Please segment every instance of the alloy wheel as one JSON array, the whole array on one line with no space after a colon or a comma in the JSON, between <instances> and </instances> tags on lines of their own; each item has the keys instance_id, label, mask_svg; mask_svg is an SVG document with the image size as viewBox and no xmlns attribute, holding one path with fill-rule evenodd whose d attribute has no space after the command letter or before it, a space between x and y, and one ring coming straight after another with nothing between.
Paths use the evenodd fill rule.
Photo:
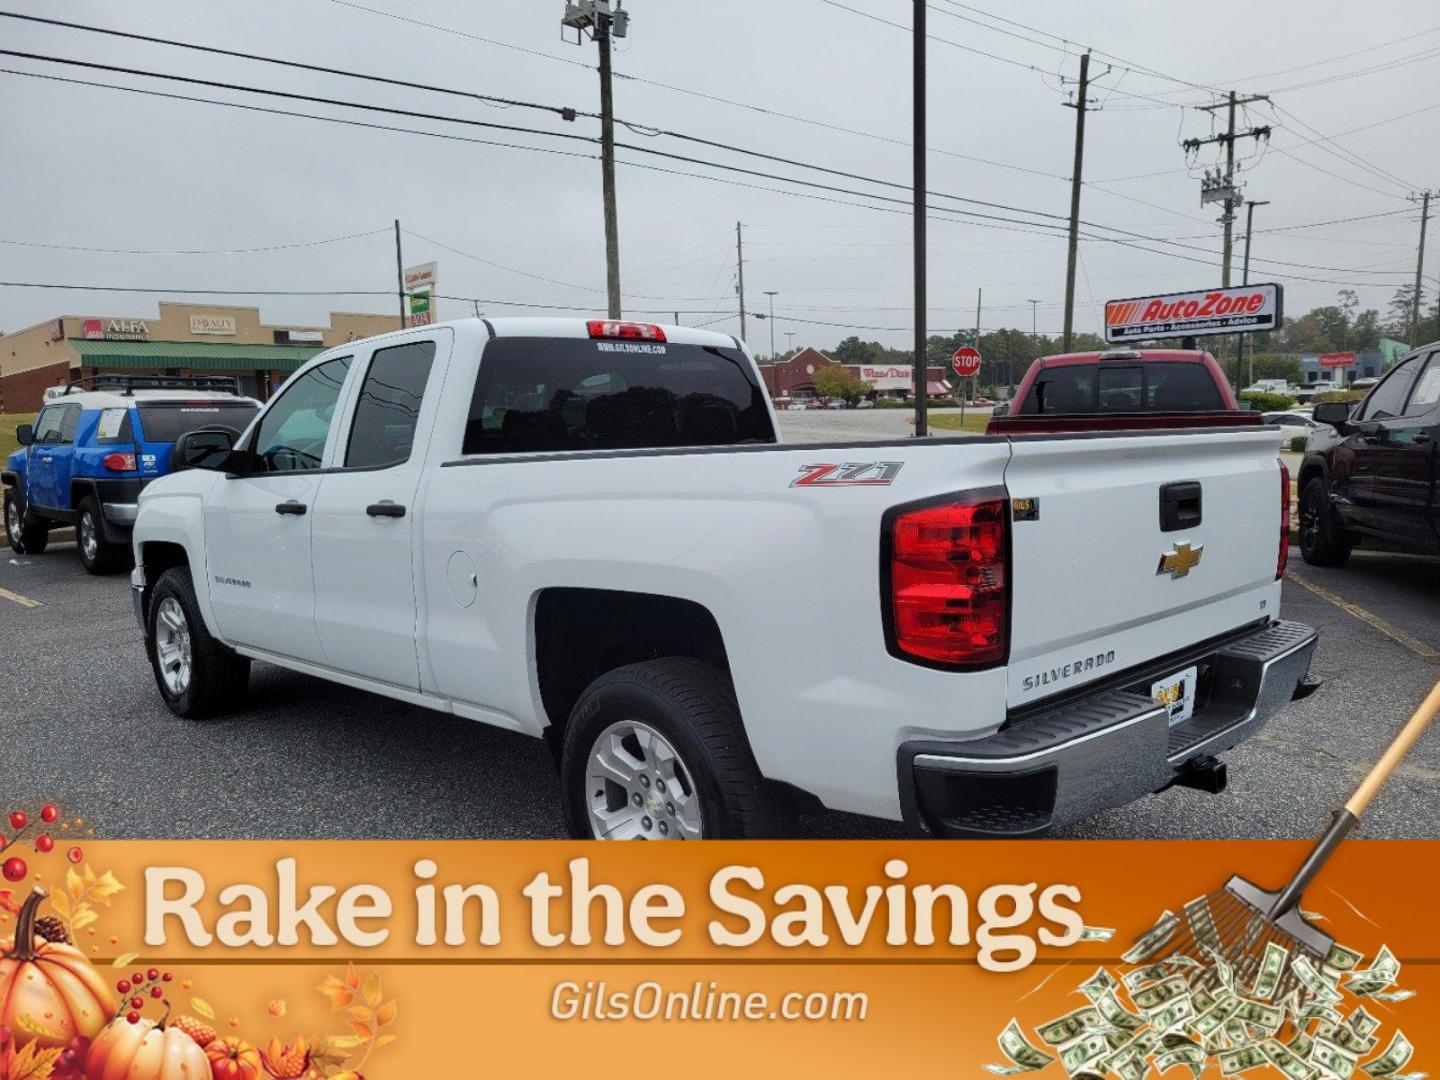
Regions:
<instances>
[{"instance_id":1,"label":"alloy wheel","mask_svg":"<svg viewBox=\"0 0 1440 1080\"><path fill-rule=\"evenodd\" d=\"M13 500L7 500L5 512L7 533L12 546L18 549L21 545L22 529L20 514L18 508Z\"/></svg>"},{"instance_id":2,"label":"alloy wheel","mask_svg":"<svg viewBox=\"0 0 1440 1080\"><path fill-rule=\"evenodd\" d=\"M658 730L636 719L615 722L602 731L591 747L585 778L589 786L587 802L592 833L598 839L633 839L660 840L700 839L703 835L703 818L699 795L690 772L672 744Z\"/></svg>"},{"instance_id":3,"label":"alloy wheel","mask_svg":"<svg viewBox=\"0 0 1440 1080\"><path fill-rule=\"evenodd\" d=\"M190 630L184 610L175 598L167 596L161 602L157 611L155 624L156 650L161 676L168 691L177 698L188 689L192 676L193 654Z\"/></svg>"},{"instance_id":4,"label":"alloy wheel","mask_svg":"<svg viewBox=\"0 0 1440 1080\"><path fill-rule=\"evenodd\" d=\"M96 525L92 514L87 511L81 514L78 525L78 541L86 562L93 562L98 558L99 544Z\"/></svg>"},{"instance_id":5,"label":"alloy wheel","mask_svg":"<svg viewBox=\"0 0 1440 1080\"><path fill-rule=\"evenodd\" d=\"M1321 539L1321 511L1317 499L1312 496L1308 498L1302 498L1300 510L1300 536L1302 551L1314 551Z\"/></svg>"}]
</instances>

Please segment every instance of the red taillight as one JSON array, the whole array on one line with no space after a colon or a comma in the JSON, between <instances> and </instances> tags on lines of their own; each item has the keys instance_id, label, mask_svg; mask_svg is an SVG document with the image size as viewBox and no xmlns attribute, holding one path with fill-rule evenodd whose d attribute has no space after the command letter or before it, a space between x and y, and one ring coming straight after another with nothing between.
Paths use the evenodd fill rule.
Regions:
<instances>
[{"instance_id":1,"label":"red taillight","mask_svg":"<svg viewBox=\"0 0 1440 1080\"><path fill-rule=\"evenodd\" d=\"M605 320L591 320L586 323L590 338L599 338L663 342L667 339L661 327L654 324L624 321Z\"/></svg>"},{"instance_id":2,"label":"red taillight","mask_svg":"<svg viewBox=\"0 0 1440 1080\"><path fill-rule=\"evenodd\" d=\"M894 647L909 657L949 666L982 666L1001 663L1006 656L1009 606L1007 574L1008 525L1005 499L988 499L969 502L944 503L900 513L891 522L889 569Z\"/></svg>"},{"instance_id":3,"label":"red taillight","mask_svg":"<svg viewBox=\"0 0 1440 1080\"><path fill-rule=\"evenodd\" d=\"M134 471L137 467L135 454L127 452L115 452L106 455L102 460L102 464L105 469L113 472Z\"/></svg>"},{"instance_id":4,"label":"red taillight","mask_svg":"<svg viewBox=\"0 0 1440 1080\"><path fill-rule=\"evenodd\" d=\"M1290 542L1290 472L1282 459L1280 465L1281 490L1280 499L1280 532L1276 576L1277 581L1283 576L1287 567Z\"/></svg>"}]
</instances>

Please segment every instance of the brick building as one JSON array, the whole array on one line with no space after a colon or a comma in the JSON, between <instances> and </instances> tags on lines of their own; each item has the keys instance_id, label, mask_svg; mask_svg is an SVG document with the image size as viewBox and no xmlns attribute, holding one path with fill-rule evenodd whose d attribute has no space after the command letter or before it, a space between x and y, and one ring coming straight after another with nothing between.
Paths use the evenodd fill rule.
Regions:
<instances>
[{"instance_id":1,"label":"brick building","mask_svg":"<svg viewBox=\"0 0 1440 1080\"><path fill-rule=\"evenodd\" d=\"M839 363L817 349L805 347L783 361L761 366L760 370L767 390L773 399L817 397L814 381L815 373L823 367ZM852 374L870 384L877 396L908 397L913 391L913 373L910 367L903 365L844 365ZM946 369L932 365L928 370L927 395L934 396L949 394L953 388L946 377Z\"/></svg>"},{"instance_id":2,"label":"brick building","mask_svg":"<svg viewBox=\"0 0 1440 1080\"><path fill-rule=\"evenodd\" d=\"M224 374L237 376L243 392L262 400L305 360L332 346L399 328L399 316L333 313L326 327L273 325L261 322L259 308L160 302L157 317L62 316L0 338L0 412L23 413L38 410L46 388L67 383L71 378L106 373L157 374Z\"/></svg>"}]
</instances>

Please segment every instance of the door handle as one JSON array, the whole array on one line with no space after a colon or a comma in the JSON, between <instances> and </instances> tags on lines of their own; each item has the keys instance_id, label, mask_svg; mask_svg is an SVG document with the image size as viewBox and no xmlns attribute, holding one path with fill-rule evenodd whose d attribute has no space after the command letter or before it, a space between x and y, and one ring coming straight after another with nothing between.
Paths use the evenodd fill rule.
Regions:
<instances>
[{"instance_id":1,"label":"door handle","mask_svg":"<svg viewBox=\"0 0 1440 1080\"><path fill-rule=\"evenodd\" d=\"M370 516L375 517L402 518L406 513L406 508L389 500L382 501L368 505L365 512Z\"/></svg>"},{"instance_id":2,"label":"door handle","mask_svg":"<svg viewBox=\"0 0 1440 1080\"><path fill-rule=\"evenodd\" d=\"M282 515L304 516L307 511L307 505L297 501L291 500L283 503L276 504L275 508L275 512Z\"/></svg>"},{"instance_id":3,"label":"door handle","mask_svg":"<svg viewBox=\"0 0 1440 1080\"><path fill-rule=\"evenodd\" d=\"M1426 432L1417 432L1413 439L1413 443L1417 445L1426 444L1431 442L1431 436Z\"/></svg>"},{"instance_id":4,"label":"door handle","mask_svg":"<svg viewBox=\"0 0 1440 1080\"><path fill-rule=\"evenodd\" d=\"M54 458L50 456L46 456L41 459L42 463L52 463Z\"/></svg>"}]
</instances>

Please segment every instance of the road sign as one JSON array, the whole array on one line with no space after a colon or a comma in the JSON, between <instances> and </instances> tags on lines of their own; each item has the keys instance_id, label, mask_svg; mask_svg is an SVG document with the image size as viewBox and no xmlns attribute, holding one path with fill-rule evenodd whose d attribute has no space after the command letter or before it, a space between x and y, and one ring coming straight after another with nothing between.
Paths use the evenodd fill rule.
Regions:
<instances>
[{"instance_id":1,"label":"road sign","mask_svg":"<svg viewBox=\"0 0 1440 1080\"><path fill-rule=\"evenodd\" d=\"M1318 363L1321 368L1337 368L1355 366L1357 362L1357 354L1353 351L1320 354Z\"/></svg>"},{"instance_id":2,"label":"road sign","mask_svg":"<svg viewBox=\"0 0 1440 1080\"><path fill-rule=\"evenodd\" d=\"M1273 283L1175 294L1160 294L1106 302L1105 337L1108 342L1126 342L1150 338L1191 337L1275 330L1282 324L1282 287Z\"/></svg>"},{"instance_id":3,"label":"road sign","mask_svg":"<svg viewBox=\"0 0 1440 1080\"><path fill-rule=\"evenodd\" d=\"M952 357L952 366L957 376L964 378L969 378L977 375L981 365L981 355L977 348L965 346L956 350Z\"/></svg>"},{"instance_id":4,"label":"road sign","mask_svg":"<svg viewBox=\"0 0 1440 1080\"><path fill-rule=\"evenodd\" d=\"M432 298L430 292L413 292L408 295L409 319L409 325L413 327L418 326L429 325L433 319Z\"/></svg>"}]
</instances>

